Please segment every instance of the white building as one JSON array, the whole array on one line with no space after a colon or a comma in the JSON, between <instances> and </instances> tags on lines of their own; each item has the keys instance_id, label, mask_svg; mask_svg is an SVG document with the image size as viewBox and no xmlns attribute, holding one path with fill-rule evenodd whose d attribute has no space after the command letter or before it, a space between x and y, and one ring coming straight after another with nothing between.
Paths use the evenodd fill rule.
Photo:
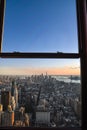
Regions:
<instances>
[{"instance_id":1,"label":"white building","mask_svg":"<svg viewBox=\"0 0 87 130\"><path fill-rule=\"evenodd\" d=\"M40 111L36 112L36 122L40 123L38 122L40 122L48 124L50 123L50 112L44 111Z\"/></svg>"},{"instance_id":2,"label":"white building","mask_svg":"<svg viewBox=\"0 0 87 130\"><path fill-rule=\"evenodd\" d=\"M18 106L18 91L17 87L15 87L14 92L14 97L16 105L16 109Z\"/></svg>"},{"instance_id":3,"label":"white building","mask_svg":"<svg viewBox=\"0 0 87 130\"><path fill-rule=\"evenodd\" d=\"M12 110L15 110L16 105L15 101L14 96L11 96L11 99L10 104L12 108Z\"/></svg>"}]
</instances>

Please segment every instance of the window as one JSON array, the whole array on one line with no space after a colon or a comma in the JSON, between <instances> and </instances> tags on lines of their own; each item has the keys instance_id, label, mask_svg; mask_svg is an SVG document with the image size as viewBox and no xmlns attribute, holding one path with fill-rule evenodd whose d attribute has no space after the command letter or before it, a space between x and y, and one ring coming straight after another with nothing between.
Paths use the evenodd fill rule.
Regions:
<instances>
[{"instance_id":1,"label":"window","mask_svg":"<svg viewBox=\"0 0 87 130\"><path fill-rule=\"evenodd\" d=\"M4 37L3 41L2 52L15 52L13 51L20 52L57 52L74 53L78 53L78 44L77 29L76 10L76 5L75 0L66 0L68 1L60 0L26 0L26 3L24 0L20 1L22 0L16 1L18 0L9 1L7 0L6 3L5 15L4 26L5 26L4 31Z\"/></svg>"},{"instance_id":2,"label":"window","mask_svg":"<svg viewBox=\"0 0 87 130\"><path fill-rule=\"evenodd\" d=\"M34 52L30 53L23 53L25 52L21 53L20 52L8 53L1 53L0 55L2 58L43 58L43 62L45 57L46 59L49 58L55 60L53 59L61 58L63 59L64 58L79 59L80 57L81 65L81 79L82 93L82 97L83 109L86 109L84 108L86 99L86 94L85 92L83 96L83 90L85 90L87 86L86 85L87 83L84 81L87 81L86 78L87 77L86 74L87 76L86 71L87 73L86 68L86 63L87 65L86 56L87 58L86 51L86 37L85 32L86 26L85 28L86 24L85 25L86 21L85 17L87 16L83 17L85 13L86 15L86 6L85 2L87 1L84 0L81 4L81 0L80 2L77 0L77 8L78 28L79 44L79 53L64 53L60 52L54 53L56 52L48 53L50 52L44 53L42 50L42 53L37 52L33 53ZM83 125L82 123L82 125L86 126L86 120L84 120L83 115L87 114L84 112L83 111L82 120ZM55 127L55 123L51 122L54 124L50 124L54 126L52 127ZM70 68L74 69L78 66L76 66L73 68L73 67ZM37 118L39 121L39 117L38 119L39 116L37 114ZM80 68L80 64L79 62L79 66ZM83 6L84 8L84 9L82 8ZM49 61L48 59L47 62ZM82 16L81 14L82 12ZM84 21L84 25L83 23ZM36 60L38 59L34 59ZM40 114L39 112L38 114ZM39 125L41 125L40 123ZM2 61L3 63L3 60ZM71 62L72 64L72 61ZM53 65L53 62L52 63Z\"/></svg>"}]
</instances>

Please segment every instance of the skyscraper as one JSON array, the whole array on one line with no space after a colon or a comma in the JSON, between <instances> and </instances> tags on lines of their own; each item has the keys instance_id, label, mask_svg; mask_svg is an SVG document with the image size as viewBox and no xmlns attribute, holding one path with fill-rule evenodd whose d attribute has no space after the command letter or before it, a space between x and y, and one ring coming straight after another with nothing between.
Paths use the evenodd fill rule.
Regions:
<instances>
[{"instance_id":1,"label":"skyscraper","mask_svg":"<svg viewBox=\"0 0 87 130\"><path fill-rule=\"evenodd\" d=\"M14 97L16 105L17 108L18 106L18 91L17 86L15 81L12 81L11 94L12 97Z\"/></svg>"},{"instance_id":2,"label":"skyscraper","mask_svg":"<svg viewBox=\"0 0 87 130\"><path fill-rule=\"evenodd\" d=\"M2 122L1 120L1 126L13 126L14 120L14 111L5 111L7 112L3 112L1 118Z\"/></svg>"},{"instance_id":3,"label":"skyscraper","mask_svg":"<svg viewBox=\"0 0 87 130\"><path fill-rule=\"evenodd\" d=\"M14 95L16 106L17 108L18 106L18 90L16 86L14 90Z\"/></svg>"},{"instance_id":4,"label":"skyscraper","mask_svg":"<svg viewBox=\"0 0 87 130\"><path fill-rule=\"evenodd\" d=\"M11 96L14 96L14 91L16 84L16 83L13 79L12 83L11 92Z\"/></svg>"},{"instance_id":5,"label":"skyscraper","mask_svg":"<svg viewBox=\"0 0 87 130\"><path fill-rule=\"evenodd\" d=\"M6 111L8 107L8 106L10 103L11 94L10 91L1 91L1 103L3 106L3 111Z\"/></svg>"}]
</instances>

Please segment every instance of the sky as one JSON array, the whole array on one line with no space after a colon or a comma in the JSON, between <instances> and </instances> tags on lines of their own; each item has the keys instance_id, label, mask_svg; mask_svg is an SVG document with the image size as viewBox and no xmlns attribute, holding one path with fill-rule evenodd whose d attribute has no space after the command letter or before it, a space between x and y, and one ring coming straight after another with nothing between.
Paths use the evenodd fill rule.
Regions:
<instances>
[{"instance_id":1,"label":"sky","mask_svg":"<svg viewBox=\"0 0 87 130\"><path fill-rule=\"evenodd\" d=\"M5 18L4 21L4 31L2 49L3 52L15 52L13 51L22 52L59 52L57 51L64 52L69 52L78 53L78 45L77 28L76 9L75 0L6 0ZM46 59L27 59L29 60L23 59L1 59L0 66L0 73L3 74L35 74L46 73L46 71L50 74L80 74L80 63L79 59L77 60L58 60L50 59L52 60Z\"/></svg>"}]
</instances>

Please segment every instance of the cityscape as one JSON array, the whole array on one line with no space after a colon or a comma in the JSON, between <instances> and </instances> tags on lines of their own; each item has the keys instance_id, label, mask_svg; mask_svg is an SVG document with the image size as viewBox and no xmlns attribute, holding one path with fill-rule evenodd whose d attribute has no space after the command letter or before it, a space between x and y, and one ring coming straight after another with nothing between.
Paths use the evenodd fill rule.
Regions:
<instances>
[{"instance_id":1,"label":"cityscape","mask_svg":"<svg viewBox=\"0 0 87 130\"><path fill-rule=\"evenodd\" d=\"M46 71L46 74L34 75L0 75L0 127L4 127L8 126L13 127L45 127L50 128L55 127L81 127L81 87L80 76L76 76L68 75L69 76L63 75L62 76L56 75L48 75Z\"/></svg>"},{"instance_id":2,"label":"cityscape","mask_svg":"<svg viewBox=\"0 0 87 130\"><path fill-rule=\"evenodd\" d=\"M40 54L37 59L33 59L31 54L31 58L27 60L25 57L20 57L24 59L14 59L17 57L12 57L13 59L9 59L5 57L5 59L1 58L0 67L0 127L20 127L49 128L72 127L81 127L82 123L81 122L81 108L82 104L81 99L81 83L80 74L81 76L80 67L80 58L76 59L71 58L71 60L66 58L60 59L56 59L52 57L44 59L41 59ZM79 54L78 45L79 41L78 40L77 16L76 1L64 0L22 0L16 1L18 0L6 0L4 24L2 46L2 52L6 52L6 53L10 52L13 54L19 54L28 52L30 53L34 52L35 53L49 53L49 52L57 54L65 53L74 54Z\"/></svg>"}]
</instances>

